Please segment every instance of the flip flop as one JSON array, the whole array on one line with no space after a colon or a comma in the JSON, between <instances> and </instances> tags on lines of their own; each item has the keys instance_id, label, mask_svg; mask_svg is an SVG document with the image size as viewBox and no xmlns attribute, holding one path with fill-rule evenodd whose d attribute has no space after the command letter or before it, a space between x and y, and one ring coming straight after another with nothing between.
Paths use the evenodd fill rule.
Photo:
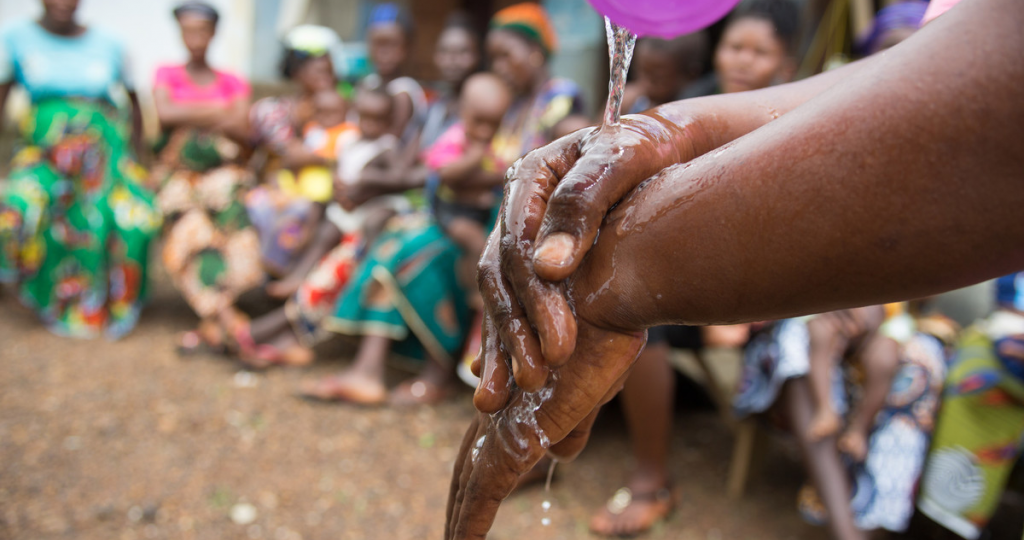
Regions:
<instances>
[{"instance_id":1,"label":"flip flop","mask_svg":"<svg viewBox=\"0 0 1024 540\"><path fill-rule=\"evenodd\" d=\"M623 487L616 491L600 512L591 519L589 528L592 533L605 536L635 536L650 530L655 524L668 518L675 506L675 498L671 489L667 487L651 492L637 494L632 492L629 488ZM621 526L617 527L614 520L639 503L648 505L640 519L634 519L630 530L624 530Z\"/></svg>"}]
</instances>

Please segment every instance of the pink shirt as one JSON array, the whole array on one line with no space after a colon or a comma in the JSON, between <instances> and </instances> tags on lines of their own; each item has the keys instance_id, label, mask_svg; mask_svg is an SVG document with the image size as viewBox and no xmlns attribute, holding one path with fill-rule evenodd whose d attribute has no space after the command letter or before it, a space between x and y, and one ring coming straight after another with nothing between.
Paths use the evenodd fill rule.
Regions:
<instances>
[{"instance_id":1,"label":"pink shirt","mask_svg":"<svg viewBox=\"0 0 1024 540\"><path fill-rule=\"evenodd\" d=\"M215 70L215 79L213 83L201 86L196 84L188 74L184 65L178 66L165 66L157 69L153 88L163 88L167 90L171 100L177 103L197 103L217 105L227 105L238 99L248 98L251 94L251 89L248 83L242 79L231 74Z\"/></svg>"},{"instance_id":2,"label":"pink shirt","mask_svg":"<svg viewBox=\"0 0 1024 540\"><path fill-rule=\"evenodd\" d=\"M465 152L466 142L465 130L461 122L457 122L449 128L430 146L422 154L422 160L428 169L436 171L458 159Z\"/></svg>"}]
</instances>

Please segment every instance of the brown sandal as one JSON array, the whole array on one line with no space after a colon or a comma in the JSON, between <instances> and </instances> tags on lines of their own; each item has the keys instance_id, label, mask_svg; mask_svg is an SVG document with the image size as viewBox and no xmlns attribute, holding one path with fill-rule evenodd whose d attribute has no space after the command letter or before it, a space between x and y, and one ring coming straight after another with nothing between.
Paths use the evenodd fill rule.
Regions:
<instances>
[{"instance_id":1,"label":"brown sandal","mask_svg":"<svg viewBox=\"0 0 1024 540\"><path fill-rule=\"evenodd\" d=\"M667 487L651 492L635 494L628 488L622 487L607 502L604 508L590 520L589 528L592 533L605 536L635 536L646 532L659 522L668 518L675 506L675 497L671 489ZM632 509L641 513L630 522L622 523L618 518ZM636 507L642 504L647 506L642 509Z\"/></svg>"}]
</instances>

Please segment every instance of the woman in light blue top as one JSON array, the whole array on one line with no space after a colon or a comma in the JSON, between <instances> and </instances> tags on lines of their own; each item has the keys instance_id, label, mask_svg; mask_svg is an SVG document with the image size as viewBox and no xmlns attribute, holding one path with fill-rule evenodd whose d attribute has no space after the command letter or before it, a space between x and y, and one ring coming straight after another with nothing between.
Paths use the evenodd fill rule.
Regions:
<instances>
[{"instance_id":1,"label":"woman in light blue top","mask_svg":"<svg viewBox=\"0 0 1024 540\"><path fill-rule=\"evenodd\" d=\"M128 147L128 120L116 106L118 88L127 91L132 107L132 141L141 142L141 119L122 45L99 30L82 27L74 18L79 0L43 0L44 14L41 20L16 23L0 31L0 117L12 86L19 85L28 93L33 108L23 121L19 149L12 162L10 181L0 188L0 280L17 283L22 302L33 309L53 332L78 337L91 337L104 333L116 339L135 327L145 287L149 241L161 225L149 193L137 183L145 176Z\"/></svg>"}]
</instances>

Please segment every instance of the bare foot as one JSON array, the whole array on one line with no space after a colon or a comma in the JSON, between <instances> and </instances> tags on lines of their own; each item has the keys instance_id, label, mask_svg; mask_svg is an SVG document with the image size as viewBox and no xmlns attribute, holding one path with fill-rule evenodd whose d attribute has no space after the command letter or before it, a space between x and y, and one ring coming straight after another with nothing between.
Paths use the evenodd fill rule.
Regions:
<instances>
[{"instance_id":1,"label":"bare foot","mask_svg":"<svg viewBox=\"0 0 1024 540\"><path fill-rule=\"evenodd\" d=\"M835 411L828 407L819 407L808 427L808 437L813 441L818 441L837 434L841 428L841 419Z\"/></svg>"},{"instance_id":2,"label":"bare foot","mask_svg":"<svg viewBox=\"0 0 1024 540\"><path fill-rule=\"evenodd\" d=\"M266 285L265 290L268 296L277 299L287 299L292 297L299 289L302 283L302 279L295 278L291 275L281 280L272 281Z\"/></svg>"},{"instance_id":3,"label":"bare foot","mask_svg":"<svg viewBox=\"0 0 1024 540\"><path fill-rule=\"evenodd\" d=\"M451 386L439 384L421 379L404 382L392 390L388 399L390 405L401 407L413 407L427 405L434 405L443 402L450 394Z\"/></svg>"},{"instance_id":4,"label":"bare foot","mask_svg":"<svg viewBox=\"0 0 1024 540\"><path fill-rule=\"evenodd\" d=\"M342 401L365 405L376 405L383 404L387 399L387 390L381 382L371 377L367 377L359 373L348 372L312 381L308 381L301 386L300 393L303 397L325 401Z\"/></svg>"},{"instance_id":5,"label":"bare foot","mask_svg":"<svg viewBox=\"0 0 1024 540\"><path fill-rule=\"evenodd\" d=\"M604 536L633 536L646 532L657 523L667 518L675 504L675 499L670 489L666 486L652 491L634 491L627 487L619 489L600 511L591 518L589 527L591 532Z\"/></svg>"},{"instance_id":6,"label":"bare foot","mask_svg":"<svg viewBox=\"0 0 1024 540\"><path fill-rule=\"evenodd\" d=\"M857 462L863 462L866 458L868 450L867 435L859 430L850 429L844 432L837 442L838 449L843 453L848 455Z\"/></svg>"}]
</instances>

